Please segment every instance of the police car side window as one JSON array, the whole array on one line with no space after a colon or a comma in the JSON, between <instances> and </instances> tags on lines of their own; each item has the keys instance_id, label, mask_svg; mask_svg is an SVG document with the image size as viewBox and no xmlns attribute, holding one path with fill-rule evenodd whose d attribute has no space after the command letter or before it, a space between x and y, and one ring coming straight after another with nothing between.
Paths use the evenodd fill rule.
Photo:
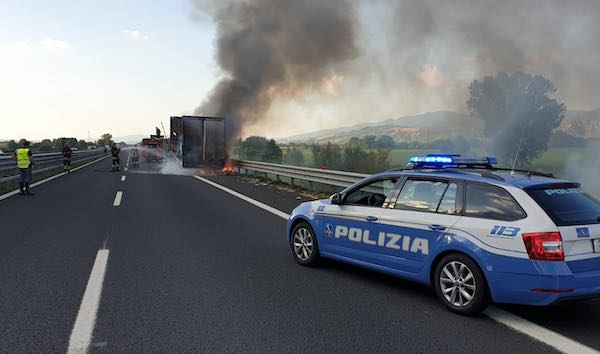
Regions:
<instances>
[{"instance_id":1,"label":"police car side window","mask_svg":"<svg viewBox=\"0 0 600 354\"><path fill-rule=\"evenodd\" d=\"M508 192L501 188L495 186L476 183L468 183L466 194L466 216L496 220L509 221L513 221L522 219L526 217L526 213Z\"/></svg>"},{"instance_id":2,"label":"police car side window","mask_svg":"<svg viewBox=\"0 0 600 354\"><path fill-rule=\"evenodd\" d=\"M454 215L458 214L457 202L457 198L458 186L456 183L450 183L444 194L444 196L441 201L437 210L438 213Z\"/></svg>"},{"instance_id":3,"label":"police car side window","mask_svg":"<svg viewBox=\"0 0 600 354\"><path fill-rule=\"evenodd\" d=\"M385 201L393 191L397 180L396 178L379 180L361 187L360 188L350 192L345 199L344 204L363 205L368 206L381 207Z\"/></svg>"},{"instance_id":4,"label":"police car side window","mask_svg":"<svg viewBox=\"0 0 600 354\"><path fill-rule=\"evenodd\" d=\"M420 180L409 179L405 183L395 204L395 209L434 212L437 210L441 200L447 188L448 184L447 182L438 181Z\"/></svg>"}]
</instances>

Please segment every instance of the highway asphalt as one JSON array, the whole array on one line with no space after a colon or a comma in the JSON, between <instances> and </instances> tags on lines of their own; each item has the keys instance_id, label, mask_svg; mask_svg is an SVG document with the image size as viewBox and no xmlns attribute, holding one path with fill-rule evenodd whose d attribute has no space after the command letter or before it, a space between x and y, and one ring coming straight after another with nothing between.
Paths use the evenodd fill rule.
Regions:
<instances>
[{"instance_id":1,"label":"highway asphalt","mask_svg":"<svg viewBox=\"0 0 600 354\"><path fill-rule=\"evenodd\" d=\"M110 161L106 160L35 188L33 197L14 196L0 202L0 352L66 352L98 250L105 248L110 251L90 347L91 353L249 352L553 352L553 348L502 325L485 316L466 318L447 312L428 288L399 279L335 262L326 262L318 268L302 268L293 261L285 239L285 220L190 176L152 174L157 165L142 164L140 168L118 173L110 172ZM503 307L508 310L600 351L600 301L591 301L548 309ZM286 212L305 199L295 193L248 181L236 176L215 176L207 178ZM113 206L117 190L124 192L120 205Z\"/></svg>"}]
</instances>

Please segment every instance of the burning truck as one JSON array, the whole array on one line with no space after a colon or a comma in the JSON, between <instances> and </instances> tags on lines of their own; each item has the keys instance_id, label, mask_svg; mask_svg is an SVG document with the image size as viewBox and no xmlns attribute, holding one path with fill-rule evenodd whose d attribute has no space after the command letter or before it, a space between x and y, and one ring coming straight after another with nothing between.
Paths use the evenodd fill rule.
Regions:
<instances>
[{"instance_id":1,"label":"burning truck","mask_svg":"<svg viewBox=\"0 0 600 354\"><path fill-rule=\"evenodd\" d=\"M225 118L200 116L175 116L170 118L170 127L171 131L170 140L170 149L182 162L183 168L204 168L219 171L224 170L227 159L227 150L225 126Z\"/></svg>"},{"instance_id":2,"label":"burning truck","mask_svg":"<svg viewBox=\"0 0 600 354\"><path fill-rule=\"evenodd\" d=\"M144 138L141 143L143 157L145 158L146 162L158 162L162 161L164 156L167 143L164 137L161 133L160 129L156 128L156 135L150 135L150 138Z\"/></svg>"}]
</instances>

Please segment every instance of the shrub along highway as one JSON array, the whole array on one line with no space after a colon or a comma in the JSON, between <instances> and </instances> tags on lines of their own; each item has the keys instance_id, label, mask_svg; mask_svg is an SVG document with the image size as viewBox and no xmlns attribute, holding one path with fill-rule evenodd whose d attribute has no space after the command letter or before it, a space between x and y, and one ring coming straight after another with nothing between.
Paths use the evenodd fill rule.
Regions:
<instances>
[{"instance_id":1,"label":"shrub along highway","mask_svg":"<svg viewBox=\"0 0 600 354\"><path fill-rule=\"evenodd\" d=\"M334 262L326 262L318 268L299 267L292 259L285 238L285 217L299 202L296 193L246 182L237 176L212 176L204 180L186 176L155 174L156 166L144 164L128 171L110 172L110 160L104 160L33 188L35 197L13 196L0 201L0 352L141 352L485 352L539 352L600 350L600 301L596 300L550 308L492 307L490 314L468 319L448 312L437 300L430 289L403 280ZM258 202L249 202L223 189L231 189ZM261 202L281 212L266 210Z\"/></svg>"}]
</instances>

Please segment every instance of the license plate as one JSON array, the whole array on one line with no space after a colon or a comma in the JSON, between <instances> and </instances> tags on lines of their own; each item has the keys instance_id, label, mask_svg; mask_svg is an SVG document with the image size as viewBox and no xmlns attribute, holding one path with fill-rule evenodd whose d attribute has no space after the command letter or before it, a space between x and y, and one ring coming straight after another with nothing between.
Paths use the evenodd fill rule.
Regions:
<instances>
[{"instance_id":1,"label":"license plate","mask_svg":"<svg viewBox=\"0 0 600 354\"><path fill-rule=\"evenodd\" d=\"M593 242L594 252L596 253L600 253L600 239L594 239Z\"/></svg>"}]
</instances>

